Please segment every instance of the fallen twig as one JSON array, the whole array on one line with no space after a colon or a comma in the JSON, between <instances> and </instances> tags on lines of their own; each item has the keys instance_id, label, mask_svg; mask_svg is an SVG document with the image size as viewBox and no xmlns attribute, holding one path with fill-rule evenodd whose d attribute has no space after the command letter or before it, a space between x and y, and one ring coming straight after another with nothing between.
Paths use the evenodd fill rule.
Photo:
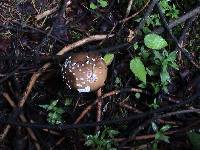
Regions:
<instances>
[{"instance_id":1,"label":"fallen twig","mask_svg":"<svg viewBox=\"0 0 200 150\"><path fill-rule=\"evenodd\" d=\"M0 78L0 83L4 82L6 80L14 74L17 72L15 71L18 71L20 69L21 65L19 66L13 70L13 71L9 73L4 77L1 79Z\"/></svg>"},{"instance_id":2,"label":"fallen twig","mask_svg":"<svg viewBox=\"0 0 200 150\"><path fill-rule=\"evenodd\" d=\"M105 98L110 96L117 95L120 93L127 92L132 92L143 93L149 95L150 93L146 91L141 90L141 89L134 88L131 88L127 89L115 90L107 93L98 98L91 104L84 109L80 115L76 120L74 123L75 124L77 124L91 109L93 105L97 104L100 100L105 99Z\"/></svg>"},{"instance_id":3,"label":"fallen twig","mask_svg":"<svg viewBox=\"0 0 200 150\"><path fill-rule=\"evenodd\" d=\"M133 107L129 105L124 103L125 102L121 102L118 104L121 108L122 107L133 112L140 113L144 113L142 111L138 110L138 109Z\"/></svg>"},{"instance_id":4,"label":"fallen twig","mask_svg":"<svg viewBox=\"0 0 200 150\"><path fill-rule=\"evenodd\" d=\"M169 28L171 29L182 23L191 18L200 14L200 6L198 6L198 7L188 12L184 15L173 21L169 23ZM152 31L155 33L160 33L164 32L164 28L162 27L160 27Z\"/></svg>"},{"instance_id":5,"label":"fallen twig","mask_svg":"<svg viewBox=\"0 0 200 150\"><path fill-rule=\"evenodd\" d=\"M193 23L197 18L196 16L195 16L191 18L186 22L182 31L182 33L179 39L179 41L178 41L181 47L184 48L185 43L184 45L184 43L189 34L190 29ZM179 51L178 58L179 62L181 62L182 58L182 53L183 52ZM176 50L178 50L178 46L177 45Z\"/></svg>"},{"instance_id":6,"label":"fallen twig","mask_svg":"<svg viewBox=\"0 0 200 150\"><path fill-rule=\"evenodd\" d=\"M7 125L6 128L4 128L3 132L0 136L0 142L4 140L8 133L11 127L11 125Z\"/></svg>"},{"instance_id":7,"label":"fallen twig","mask_svg":"<svg viewBox=\"0 0 200 150\"><path fill-rule=\"evenodd\" d=\"M144 15L144 16L140 22L138 26L135 30L135 34L137 34L138 31L143 28L145 24L147 19L153 10L154 6L158 3L159 0L152 0L150 4L149 4L147 9Z\"/></svg>"},{"instance_id":8,"label":"fallen twig","mask_svg":"<svg viewBox=\"0 0 200 150\"><path fill-rule=\"evenodd\" d=\"M161 18L163 22L164 26L169 33L172 38L175 42L178 47L181 51L187 58L196 68L200 69L200 64L196 63L195 60L191 54L184 48L182 48L177 39L172 32L171 29L170 29L165 16L162 11L162 9L159 4L156 4L157 7Z\"/></svg>"},{"instance_id":9,"label":"fallen twig","mask_svg":"<svg viewBox=\"0 0 200 150\"><path fill-rule=\"evenodd\" d=\"M128 21L136 16L144 10L148 5L150 1L151 0L148 0L144 6L138 11L132 15L128 17L129 16L125 16L127 17L119 21L119 23L124 23Z\"/></svg>"},{"instance_id":10,"label":"fallen twig","mask_svg":"<svg viewBox=\"0 0 200 150\"><path fill-rule=\"evenodd\" d=\"M39 14L35 16L36 20L38 21L52 14L57 11L58 7L55 7L49 10L44 11L44 12Z\"/></svg>"},{"instance_id":11,"label":"fallen twig","mask_svg":"<svg viewBox=\"0 0 200 150\"><path fill-rule=\"evenodd\" d=\"M108 38L110 38L114 36L114 34L112 34L108 36L106 35L95 35L85 38L74 43L64 47L61 51L56 54L58 55L62 55L67 52L71 50L81 46L85 44L90 42L102 40Z\"/></svg>"},{"instance_id":12,"label":"fallen twig","mask_svg":"<svg viewBox=\"0 0 200 150\"><path fill-rule=\"evenodd\" d=\"M127 18L131 10L133 2L133 0L129 0L128 6L126 12L125 18Z\"/></svg>"},{"instance_id":13,"label":"fallen twig","mask_svg":"<svg viewBox=\"0 0 200 150\"><path fill-rule=\"evenodd\" d=\"M36 142L38 141L33 131L31 130L33 129L27 128L27 130L31 138L33 139L37 150L40 150L41 149L39 144ZM17 107L13 101L8 94L4 92L2 95L4 96L4 97L8 102L13 109ZM20 114L20 116L19 116L22 122L27 123L27 119L25 118L24 114ZM10 128L10 124L8 127L7 125L8 131Z\"/></svg>"},{"instance_id":14,"label":"fallen twig","mask_svg":"<svg viewBox=\"0 0 200 150\"><path fill-rule=\"evenodd\" d=\"M101 121L102 115L102 100L99 100L97 103L97 107L96 105L97 111L97 117L96 121L98 122ZM101 88L97 91L97 96L98 98L101 97L102 93ZM98 125L96 128L97 133L99 131L100 129L100 128Z\"/></svg>"},{"instance_id":15,"label":"fallen twig","mask_svg":"<svg viewBox=\"0 0 200 150\"><path fill-rule=\"evenodd\" d=\"M69 125L70 124L54 125L45 124L33 123L21 123L19 122L6 120L5 118L1 117L0 120L0 124L9 124L14 126L18 126L31 128L46 129L65 130L75 129L84 128L88 128L98 126L116 124L125 124L133 120L149 117L154 117L154 119L159 119L162 117L159 117L160 112L163 112L171 110L183 106L192 102L198 101L200 96L200 93L197 93L186 99L180 99L181 103L177 104L170 105L165 107L154 110L149 111L141 114L134 115L124 118L124 117L122 118L105 121L90 123L77 124L73 124ZM175 115L174 113L173 115Z\"/></svg>"}]
</instances>

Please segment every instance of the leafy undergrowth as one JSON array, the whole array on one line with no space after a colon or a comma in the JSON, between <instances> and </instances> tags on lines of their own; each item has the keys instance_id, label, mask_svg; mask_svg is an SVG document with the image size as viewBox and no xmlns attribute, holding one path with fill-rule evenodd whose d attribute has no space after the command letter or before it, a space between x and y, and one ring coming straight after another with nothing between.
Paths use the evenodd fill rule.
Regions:
<instances>
[{"instance_id":1,"label":"leafy undergrowth","mask_svg":"<svg viewBox=\"0 0 200 150\"><path fill-rule=\"evenodd\" d=\"M200 11L200 4L198 0L171 0L160 0L156 5L154 0L133 0L128 1L112 0L83 0L79 1L61 0L15 0L11 1L3 0L0 4L0 132L0 149L85 149L109 150L122 149L148 149L159 150L200 149L199 143L200 135L199 131L200 123L199 119L200 107L199 102L200 92L200 21L198 16ZM88 93L79 93L66 87L62 77L61 69L66 57L82 51L86 52L95 51L101 55L108 67L108 74L105 84L100 90ZM75 47L71 46L70 51L60 55L63 48L80 40L84 43ZM52 63L47 67L40 68L46 63ZM99 38L99 35L105 35L105 38ZM89 40L83 39L93 36Z\"/></svg>"}]
</instances>

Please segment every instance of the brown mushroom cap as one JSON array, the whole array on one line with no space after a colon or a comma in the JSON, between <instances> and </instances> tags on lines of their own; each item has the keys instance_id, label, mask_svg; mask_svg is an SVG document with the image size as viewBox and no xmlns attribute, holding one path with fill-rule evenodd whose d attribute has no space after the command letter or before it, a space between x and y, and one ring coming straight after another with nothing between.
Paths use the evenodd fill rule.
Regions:
<instances>
[{"instance_id":1,"label":"brown mushroom cap","mask_svg":"<svg viewBox=\"0 0 200 150\"><path fill-rule=\"evenodd\" d=\"M89 92L94 91L102 87L107 77L107 67L102 57L95 53L90 53L82 52L80 53L79 53L69 57L66 59L62 69L64 79L68 88L77 90L80 92Z\"/></svg>"}]
</instances>

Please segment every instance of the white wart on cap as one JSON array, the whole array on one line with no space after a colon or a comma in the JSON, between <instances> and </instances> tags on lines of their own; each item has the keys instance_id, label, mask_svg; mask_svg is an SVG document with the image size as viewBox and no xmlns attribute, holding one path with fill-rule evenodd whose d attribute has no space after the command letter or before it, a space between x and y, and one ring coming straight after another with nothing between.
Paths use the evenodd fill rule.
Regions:
<instances>
[{"instance_id":1,"label":"white wart on cap","mask_svg":"<svg viewBox=\"0 0 200 150\"><path fill-rule=\"evenodd\" d=\"M65 80L66 84L69 89L75 89L79 91L80 92L89 92L97 90L103 86L105 81L107 77L107 67L102 57L95 53L90 53L83 52L76 54L67 58L62 68L63 78Z\"/></svg>"}]
</instances>

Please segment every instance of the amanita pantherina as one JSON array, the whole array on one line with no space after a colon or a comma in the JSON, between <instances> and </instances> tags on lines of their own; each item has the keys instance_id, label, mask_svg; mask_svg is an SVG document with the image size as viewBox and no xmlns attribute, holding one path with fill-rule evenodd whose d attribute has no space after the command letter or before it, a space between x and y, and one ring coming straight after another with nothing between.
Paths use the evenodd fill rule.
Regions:
<instances>
[{"instance_id":1,"label":"amanita pantherina","mask_svg":"<svg viewBox=\"0 0 200 150\"><path fill-rule=\"evenodd\" d=\"M63 78L65 80L67 87L71 89L75 89L79 91L80 92L89 92L97 90L103 86L107 76L107 67L102 57L101 58L98 54L94 53L81 52L71 56L66 59L64 64L62 68Z\"/></svg>"}]
</instances>

